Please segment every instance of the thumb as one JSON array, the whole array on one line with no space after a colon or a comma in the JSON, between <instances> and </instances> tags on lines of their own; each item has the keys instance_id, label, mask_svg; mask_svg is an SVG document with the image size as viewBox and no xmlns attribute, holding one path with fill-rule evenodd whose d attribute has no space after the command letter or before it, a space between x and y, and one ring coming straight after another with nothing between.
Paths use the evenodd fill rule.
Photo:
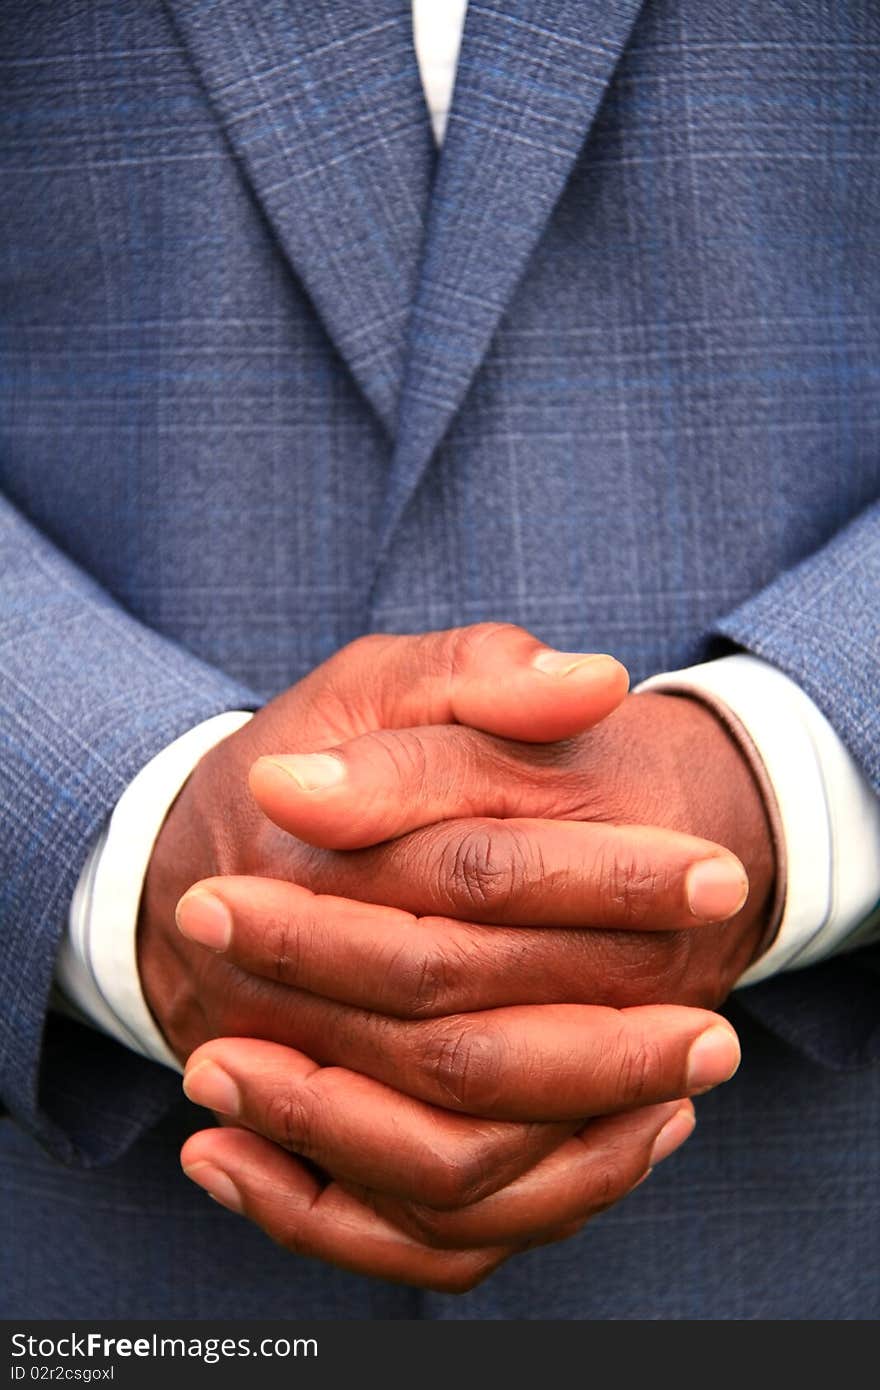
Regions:
<instances>
[{"instance_id":1,"label":"thumb","mask_svg":"<svg viewBox=\"0 0 880 1390\"><path fill-rule=\"evenodd\" d=\"M312 673L298 687L318 711L330 691L338 706L344 707L351 737L359 733L434 724L458 723L503 737L533 742L549 742L579 734L606 717L623 701L628 689L628 673L618 661L605 654L556 652L520 626L486 623L412 636L375 635L356 640Z\"/></svg>"}]
</instances>

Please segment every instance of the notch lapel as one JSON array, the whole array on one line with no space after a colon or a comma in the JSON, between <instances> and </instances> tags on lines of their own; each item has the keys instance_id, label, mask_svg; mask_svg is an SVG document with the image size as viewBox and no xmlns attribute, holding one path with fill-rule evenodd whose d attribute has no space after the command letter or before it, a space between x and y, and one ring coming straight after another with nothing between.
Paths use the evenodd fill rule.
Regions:
<instances>
[{"instance_id":1,"label":"notch lapel","mask_svg":"<svg viewBox=\"0 0 880 1390\"><path fill-rule=\"evenodd\" d=\"M407 324L415 291L430 185L436 158L413 48L409 0L307 0L165 0L238 160L287 257L303 283L336 346L390 434L394 436L405 357Z\"/></svg>"},{"instance_id":2,"label":"notch lapel","mask_svg":"<svg viewBox=\"0 0 880 1390\"><path fill-rule=\"evenodd\" d=\"M380 563L391 537L488 348L492 336L571 171L644 0L470 0L453 102L431 202L419 288L410 323L408 356L396 450L387 491Z\"/></svg>"}]
</instances>

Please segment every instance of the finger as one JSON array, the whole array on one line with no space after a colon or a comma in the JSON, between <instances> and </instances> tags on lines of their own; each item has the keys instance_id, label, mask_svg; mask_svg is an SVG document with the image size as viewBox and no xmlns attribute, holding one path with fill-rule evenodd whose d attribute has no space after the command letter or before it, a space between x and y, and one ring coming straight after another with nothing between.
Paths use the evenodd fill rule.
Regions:
<instances>
[{"instance_id":1,"label":"finger","mask_svg":"<svg viewBox=\"0 0 880 1390\"><path fill-rule=\"evenodd\" d=\"M727 919L741 909L748 895L748 879L740 860L719 845L662 828L524 819L480 819L446 822L419 830L385 845L343 854L322 854L307 866L310 886L322 893L380 904L390 902L415 916L440 916L507 926L582 927L669 931Z\"/></svg>"},{"instance_id":2,"label":"finger","mask_svg":"<svg viewBox=\"0 0 880 1390\"><path fill-rule=\"evenodd\" d=\"M337 1184L322 1185L304 1164L261 1136L241 1129L223 1128L199 1132L186 1142L180 1156L185 1173L221 1204L246 1216L285 1248L296 1254L318 1258L354 1272L442 1292L459 1293L474 1287L514 1251L496 1246L484 1249L446 1251L433 1249L405 1234Z\"/></svg>"},{"instance_id":3,"label":"finger","mask_svg":"<svg viewBox=\"0 0 880 1390\"><path fill-rule=\"evenodd\" d=\"M725 1020L705 1010L659 1005L620 1010L591 1005L541 1005L512 1007L413 1022L385 1017L282 985L252 980L251 987L237 990L229 1021L221 1019L215 1036L232 1034L275 1041L297 1049L322 1065L346 1067L431 1104L483 1117L527 1122L576 1120L698 1093L732 1077L740 1059L736 1035Z\"/></svg>"},{"instance_id":4,"label":"finger","mask_svg":"<svg viewBox=\"0 0 880 1390\"><path fill-rule=\"evenodd\" d=\"M672 979L689 957L679 947L685 933L673 941L670 934L488 926L439 917L416 917L402 910L314 893L302 886L271 879L229 876L204 880L187 892L177 907L178 924L184 936L220 953L246 972L381 1014L402 1018L427 1018L519 1004L602 1003L610 985L617 1005L631 975L635 1002L658 973L658 951L666 974ZM607 980L609 949L615 952L615 980Z\"/></svg>"},{"instance_id":5,"label":"finger","mask_svg":"<svg viewBox=\"0 0 880 1390\"><path fill-rule=\"evenodd\" d=\"M646 1177L651 1169L679 1148L692 1133L696 1119L690 1101L675 1101L666 1105L642 1109L633 1113L593 1121L515 1181L483 1199L453 1211L438 1211L430 1206L404 1202L358 1188L354 1194L413 1237L438 1248L468 1248L478 1245L532 1245L573 1233L594 1216L620 1200Z\"/></svg>"},{"instance_id":6,"label":"finger","mask_svg":"<svg viewBox=\"0 0 880 1390\"><path fill-rule=\"evenodd\" d=\"M528 797L530 777L526 758L518 780L506 762L503 741L462 726L442 725L422 728L384 729L365 734L336 747L317 753L271 755L260 759L253 766L250 781L255 798L267 816L284 830L315 846L349 850L377 844L419 827L449 818L477 815L505 817L523 813L552 814L556 811L548 787L543 796Z\"/></svg>"},{"instance_id":7,"label":"finger","mask_svg":"<svg viewBox=\"0 0 880 1390\"><path fill-rule=\"evenodd\" d=\"M271 755L255 763L251 784L260 807L279 827L311 844L327 848L350 849L373 845L438 821L469 816L578 818L584 801L583 786L565 775L565 745L552 749L498 738L458 724L376 730L321 752Z\"/></svg>"},{"instance_id":8,"label":"finger","mask_svg":"<svg viewBox=\"0 0 880 1390\"><path fill-rule=\"evenodd\" d=\"M447 822L418 830L382 846L326 857L309 877L312 886L341 896L388 903L417 915L438 915L511 926L595 927L666 931L726 919L742 909L748 894L748 880L741 862L724 847L679 832L653 827L520 818L504 820L482 818Z\"/></svg>"},{"instance_id":9,"label":"finger","mask_svg":"<svg viewBox=\"0 0 880 1390\"><path fill-rule=\"evenodd\" d=\"M338 725L346 735L371 729L461 723L506 737L542 742L568 737L597 723L621 703L629 686L626 670L609 655L553 652L524 629L508 624L488 623L413 636L370 635L344 648L299 684L304 718L310 723L309 708L321 713L316 726L326 730L334 700L339 709ZM256 771L255 793L262 787L261 772Z\"/></svg>"},{"instance_id":10,"label":"finger","mask_svg":"<svg viewBox=\"0 0 880 1390\"><path fill-rule=\"evenodd\" d=\"M571 1125L526 1125L502 1121L479 1121L418 1101L374 1080L338 1066L322 1067L300 1052L274 1043L246 1038L224 1038L203 1045L189 1058L183 1085L189 1099L242 1126L254 1130L336 1176L395 1197L440 1208L457 1207L484 1197L518 1177L569 1136Z\"/></svg>"},{"instance_id":11,"label":"finger","mask_svg":"<svg viewBox=\"0 0 880 1390\"><path fill-rule=\"evenodd\" d=\"M645 1006L621 1011L594 1006L542 1005L513 1007L414 1023L388 1020L352 1031L343 1043L308 1035L302 1050L331 1064L344 1049L351 1067L432 1104L485 1117L526 1121L561 1121L612 1113L699 1093L732 1077L741 1059L735 1033L726 1021L706 1011L668 1006Z\"/></svg>"}]
</instances>

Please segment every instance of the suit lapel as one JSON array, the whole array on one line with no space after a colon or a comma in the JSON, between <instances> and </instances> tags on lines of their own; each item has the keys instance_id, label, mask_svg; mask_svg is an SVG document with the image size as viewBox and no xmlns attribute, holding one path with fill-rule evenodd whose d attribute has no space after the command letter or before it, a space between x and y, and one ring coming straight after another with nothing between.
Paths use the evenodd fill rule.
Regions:
<instances>
[{"instance_id":1,"label":"suit lapel","mask_svg":"<svg viewBox=\"0 0 880 1390\"><path fill-rule=\"evenodd\" d=\"M405 356L407 322L415 291L430 184L436 160L413 48L409 0L308 0L165 0L241 166L285 253L306 288L336 346L390 434L394 435Z\"/></svg>"},{"instance_id":2,"label":"suit lapel","mask_svg":"<svg viewBox=\"0 0 880 1390\"><path fill-rule=\"evenodd\" d=\"M643 0L470 0L451 114L432 197L420 281L412 316L397 443L387 493L380 559L434 452L464 396L583 145Z\"/></svg>"}]
</instances>

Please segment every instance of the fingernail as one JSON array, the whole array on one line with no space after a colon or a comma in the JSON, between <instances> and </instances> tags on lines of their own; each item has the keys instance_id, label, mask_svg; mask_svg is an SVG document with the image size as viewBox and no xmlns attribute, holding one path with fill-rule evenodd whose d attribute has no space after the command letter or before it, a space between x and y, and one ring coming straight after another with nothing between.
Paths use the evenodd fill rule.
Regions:
<instances>
[{"instance_id":1,"label":"fingernail","mask_svg":"<svg viewBox=\"0 0 880 1390\"><path fill-rule=\"evenodd\" d=\"M652 1167L666 1159L685 1142L695 1128L695 1116L691 1109L683 1107L663 1126L655 1140L649 1162Z\"/></svg>"},{"instance_id":2,"label":"fingernail","mask_svg":"<svg viewBox=\"0 0 880 1390\"><path fill-rule=\"evenodd\" d=\"M748 880L741 866L728 859L714 858L697 862L690 867L686 876L686 890L689 907L694 916L707 922L720 921L732 916L740 910L746 901L749 889Z\"/></svg>"},{"instance_id":3,"label":"fingernail","mask_svg":"<svg viewBox=\"0 0 880 1390\"><path fill-rule=\"evenodd\" d=\"M202 1188L216 1201L223 1206L237 1213L242 1213L243 1205L239 1191L230 1177L215 1165L205 1161L194 1164L183 1169L187 1177Z\"/></svg>"},{"instance_id":4,"label":"fingernail","mask_svg":"<svg viewBox=\"0 0 880 1390\"><path fill-rule=\"evenodd\" d=\"M738 1039L732 1030L722 1025L712 1026L698 1037L692 1045L688 1056L687 1073L687 1088L690 1093L708 1089L730 1079L735 1073L740 1063L741 1055Z\"/></svg>"},{"instance_id":5,"label":"fingernail","mask_svg":"<svg viewBox=\"0 0 880 1390\"><path fill-rule=\"evenodd\" d=\"M205 1060L186 1073L183 1082L183 1089L187 1097L196 1104L223 1114L233 1116L238 1114L240 1106L240 1096L238 1087L231 1077L218 1065L210 1060Z\"/></svg>"},{"instance_id":6,"label":"fingernail","mask_svg":"<svg viewBox=\"0 0 880 1390\"><path fill-rule=\"evenodd\" d=\"M603 666L610 668L619 665L613 657L605 654L588 654L556 651L552 649L545 649L537 653L532 662L534 667L546 673L558 676L566 676L588 667L593 667L598 673Z\"/></svg>"},{"instance_id":7,"label":"fingernail","mask_svg":"<svg viewBox=\"0 0 880 1390\"><path fill-rule=\"evenodd\" d=\"M232 916L225 903L211 893L197 888L185 894L178 903L175 914L177 925L183 935L208 948L218 952L226 950L230 944L233 928Z\"/></svg>"},{"instance_id":8,"label":"fingernail","mask_svg":"<svg viewBox=\"0 0 880 1390\"><path fill-rule=\"evenodd\" d=\"M346 776L346 767L344 762L334 755L319 753L313 754L292 755L270 759L273 765L282 771L295 781L302 791L320 791L328 789L344 781Z\"/></svg>"}]
</instances>

